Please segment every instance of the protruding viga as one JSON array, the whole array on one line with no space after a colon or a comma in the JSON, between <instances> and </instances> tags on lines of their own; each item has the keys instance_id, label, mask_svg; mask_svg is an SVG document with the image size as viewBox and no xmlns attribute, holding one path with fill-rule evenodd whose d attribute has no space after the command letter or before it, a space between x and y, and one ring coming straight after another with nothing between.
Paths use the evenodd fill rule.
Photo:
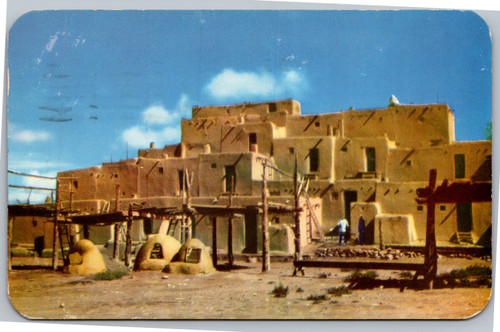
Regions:
<instances>
[{"instance_id":1,"label":"protruding viga","mask_svg":"<svg viewBox=\"0 0 500 332\"><path fill-rule=\"evenodd\" d=\"M94 275L103 272L107 270L103 257L95 245L90 240L82 239L77 242L70 250L68 258L69 258L69 264L64 267L65 272L78 275Z\"/></svg>"}]
</instances>

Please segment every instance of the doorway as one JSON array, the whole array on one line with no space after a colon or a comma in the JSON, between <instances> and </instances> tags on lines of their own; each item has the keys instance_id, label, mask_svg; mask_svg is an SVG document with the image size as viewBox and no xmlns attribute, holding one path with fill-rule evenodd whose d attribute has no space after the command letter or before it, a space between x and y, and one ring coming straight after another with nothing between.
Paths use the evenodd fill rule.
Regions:
<instances>
[{"instance_id":1,"label":"doorway","mask_svg":"<svg viewBox=\"0 0 500 332\"><path fill-rule=\"evenodd\" d=\"M351 225L351 209L350 207L352 202L357 202L357 191L344 191L344 214L350 225Z\"/></svg>"},{"instance_id":2,"label":"doorway","mask_svg":"<svg viewBox=\"0 0 500 332\"><path fill-rule=\"evenodd\" d=\"M465 203L461 204L457 204L457 231L460 232L471 232L472 230L472 212L471 203Z\"/></svg>"}]
</instances>

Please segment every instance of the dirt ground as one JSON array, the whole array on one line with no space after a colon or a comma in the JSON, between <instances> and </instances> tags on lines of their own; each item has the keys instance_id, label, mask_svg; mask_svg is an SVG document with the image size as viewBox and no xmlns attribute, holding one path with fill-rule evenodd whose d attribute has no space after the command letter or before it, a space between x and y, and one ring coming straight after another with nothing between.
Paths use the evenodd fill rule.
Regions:
<instances>
[{"instance_id":1,"label":"dirt ground","mask_svg":"<svg viewBox=\"0 0 500 332\"><path fill-rule=\"evenodd\" d=\"M261 273L262 264L258 262L236 261L238 268L230 271L219 271L206 275L169 275L158 272L130 272L121 278L107 281L99 281L86 277L71 275L49 269L50 261L46 259L13 257L14 269L9 272L9 297L14 308L25 317L31 319L273 319L467 319L480 312L488 303L492 288L445 288L429 290L402 289L398 287L379 287L367 290L353 290L351 294L336 296L330 295L328 299L321 301L306 300L309 296L327 294L327 289L349 284L343 280L353 271L335 269L305 269L305 276L292 276L293 266L291 262L272 262L270 271ZM441 257L438 263L438 274L476 264L492 266L487 262L479 259L451 258ZM377 271L379 280L402 279L399 271ZM285 298L276 298L270 293L281 284L290 290Z\"/></svg>"}]
</instances>

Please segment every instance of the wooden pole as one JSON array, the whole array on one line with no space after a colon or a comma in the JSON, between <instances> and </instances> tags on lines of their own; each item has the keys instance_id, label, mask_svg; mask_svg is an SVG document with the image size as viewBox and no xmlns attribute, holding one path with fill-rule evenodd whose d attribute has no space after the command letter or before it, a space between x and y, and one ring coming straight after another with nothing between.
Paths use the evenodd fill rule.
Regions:
<instances>
[{"instance_id":1,"label":"wooden pole","mask_svg":"<svg viewBox=\"0 0 500 332\"><path fill-rule=\"evenodd\" d=\"M13 234L13 227L14 219L13 217L9 217L8 220L8 245L7 249L8 257L8 271L11 271L12 269L12 262L11 249Z\"/></svg>"},{"instance_id":2,"label":"wooden pole","mask_svg":"<svg viewBox=\"0 0 500 332\"><path fill-rule=\"evenodd\" d=\"M186 234L186 241L189 241L192 237L192 225L191 204L191 191L192 179L192 175L190 172L189 174L187 170L185 172L187 192L186 195L186 208L187 212L186 229L185 228Z\"/></svg>"},{"instance_id":3,"label":"wooden pole","mask_svg":"<svg viewBox=\"0 0 500 332\"><path fill-rule=\"evenodd\" d=\"M53 251L52 264L53 270L57 270L58 266L58 242L59 232L58 217L59 213L60 195L59 190L60 185L59 180L56 180L56 197L55 208L54 219L53 240Z\"/></svg>"},{"instance_id":4,"label":"wooden pole","mask_svg":"<svg viewBox=\"0 0 500 332\"><path fill-rule=\"evenodd\" d=\"M301 251L301 242L300 219L300 204L299 199L298 178L297 155L295 155L295 159L294 182L294 191L295 211L294 215L295 219L295 260L301 260L302 256Z\"/></svg>"},{"instance_id":5,"label":"wooden pole","mask_svg":"<svg viewBox=\"0 0 500 332\"><path fill-rule=\"evenodd\" d=\"M268 219L268 204L266 174L266 168L267 164L264 162L263 166L262 183L262 227L263 237L262 260L262 272L266 272L270 270L269 244Z\"/></svg>"},{"instance_id":6,"label":"wooden pole","mask_svg":"<svg viewBox=\"0 0 500 332\"><path fill-rule=\"evenodd\" d=\"M427 213L426 236L426 241L424 261L424 279L427 288L432 289L433 287L433 282L437 274L437 253L435 233L435 191L437 172L435 169L431 169L429 175L429 195L427 199Z\"/></svg>"},{"instance_id":7,"label":"wooden pole","mask_svg":"<svg viewBox=\"0 0 500 332\"><path fill-rule=\"evenodd\" d=\"M217 268L217 218L216 216L212 216L212 259L214 268Z\"/></svg>"},{"instance_id":8,"label":"wooden pole","mask_svg":"<svg viewBox=\"0 0 500 332\"><path fill-rule=\"evenodd\" d=\"M129 267L131 264L131 233L133 216L132 213L132 206L131 204L129 205L127 222L126 237L125 258L125 266Z\"/></svg>"},{"instance_id":9,"label":"wooden pole","mask_svg":"<svg viewBox=\"0 0 500 332\"><path fill-rule=\"evenodd\" d=\"M118 222L114 224L114 243L113 258L114 260L118 260L119 256L119 242L120 230L121 222ZM120 190L120 184L116 185L116 196L115 207L115 211L119 210Z\"/></svg>"},{"instance_id":10,"label":"wooden pole","mask_svg":"<svg viewBox=\"0 0 500 332\"><path fill-rule=\"evenodd\" d=\"M228 262L230 267L232 267L234 262L233 245L233 215L231 214L228 219L228 237L227 242L228 240ZM229 198L229 202L228 207L231 207L232 203L233 190L234 182L234 177L231 177L230 189Z\"/></svg>"}]
</instances>

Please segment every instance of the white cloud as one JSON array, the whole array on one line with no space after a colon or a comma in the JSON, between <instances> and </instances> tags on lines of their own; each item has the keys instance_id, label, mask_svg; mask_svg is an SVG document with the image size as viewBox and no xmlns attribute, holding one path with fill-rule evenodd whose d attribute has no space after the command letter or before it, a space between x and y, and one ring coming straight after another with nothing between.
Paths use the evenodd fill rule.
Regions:
<instances>
[{"instance_id":1,"label":"white cloud","mask_svg":"<svg viewBox=\"0 0 500 332\"><path fill-rule=\"evenodd\" d=\"M17 142L25 143L29 144L30 143L42 141L46 141L52 138L49 132L43 131L42 131L20 130L22 131L16 131L9 136L10 139Z\"/></svg>"},{"instance_id":2,"label":"white cloud","mask_svg":"<svg viewBox=\"0 0 500 332\"><path fill-rule=\"evenodd\" d=\"M205 90L211 96L218 100L225 100L235 98L239 99L257 97L271 97L275 98L288 97L294 97L286 94L294 94L298 93L307 86L304 76L300 73L294 70L288 70L278 75L274 75L264 72L237 72L230 68L227 68L215 76L205 88Z\"/></svg>"},{"instance_id":3,"label":"white cloud","mask_svg":"<svg viewBox=\"0 0 500 332\"><path fill-rule=\"evenodd\" d=\"M142 114L143 120L144 122L154 124L163 124L168 123L173 120L174 115L170 113L161 106L152 106L144 111Z\"/></svg>"},{"instance_id":4,"label":"white cloud","mask_svg":"<svg viewBox=\"0 0 500 332\"><path fill-rule=\"evenodd\" d=\"M122 134L122 138L131 148L147 148L152 141L159 147L163 145L179 142L181 137L180 122L181 118L189 115L191 101L187 95L182 94L179 99L176 105L173 109L167 109L160 105L154 105L149 107L142 112L142 123L126 129Z\"/></svg>"},{"instance_id":5,"label":"white cloud","mask_svg":"<svg viewBox=\"0 0 500 332\"><path fill-rule=\"evenodd\" d=\"M128 144L130 147L137 148L147 148L152 141L159 147L165 144L170 143L179 142L181 134L180 127L180 123L177 127L170 126L163 128L159 130L149 130L143 126L135 126L127 129L123 132L122 137Z\"/></svg>"}]
</instances>

